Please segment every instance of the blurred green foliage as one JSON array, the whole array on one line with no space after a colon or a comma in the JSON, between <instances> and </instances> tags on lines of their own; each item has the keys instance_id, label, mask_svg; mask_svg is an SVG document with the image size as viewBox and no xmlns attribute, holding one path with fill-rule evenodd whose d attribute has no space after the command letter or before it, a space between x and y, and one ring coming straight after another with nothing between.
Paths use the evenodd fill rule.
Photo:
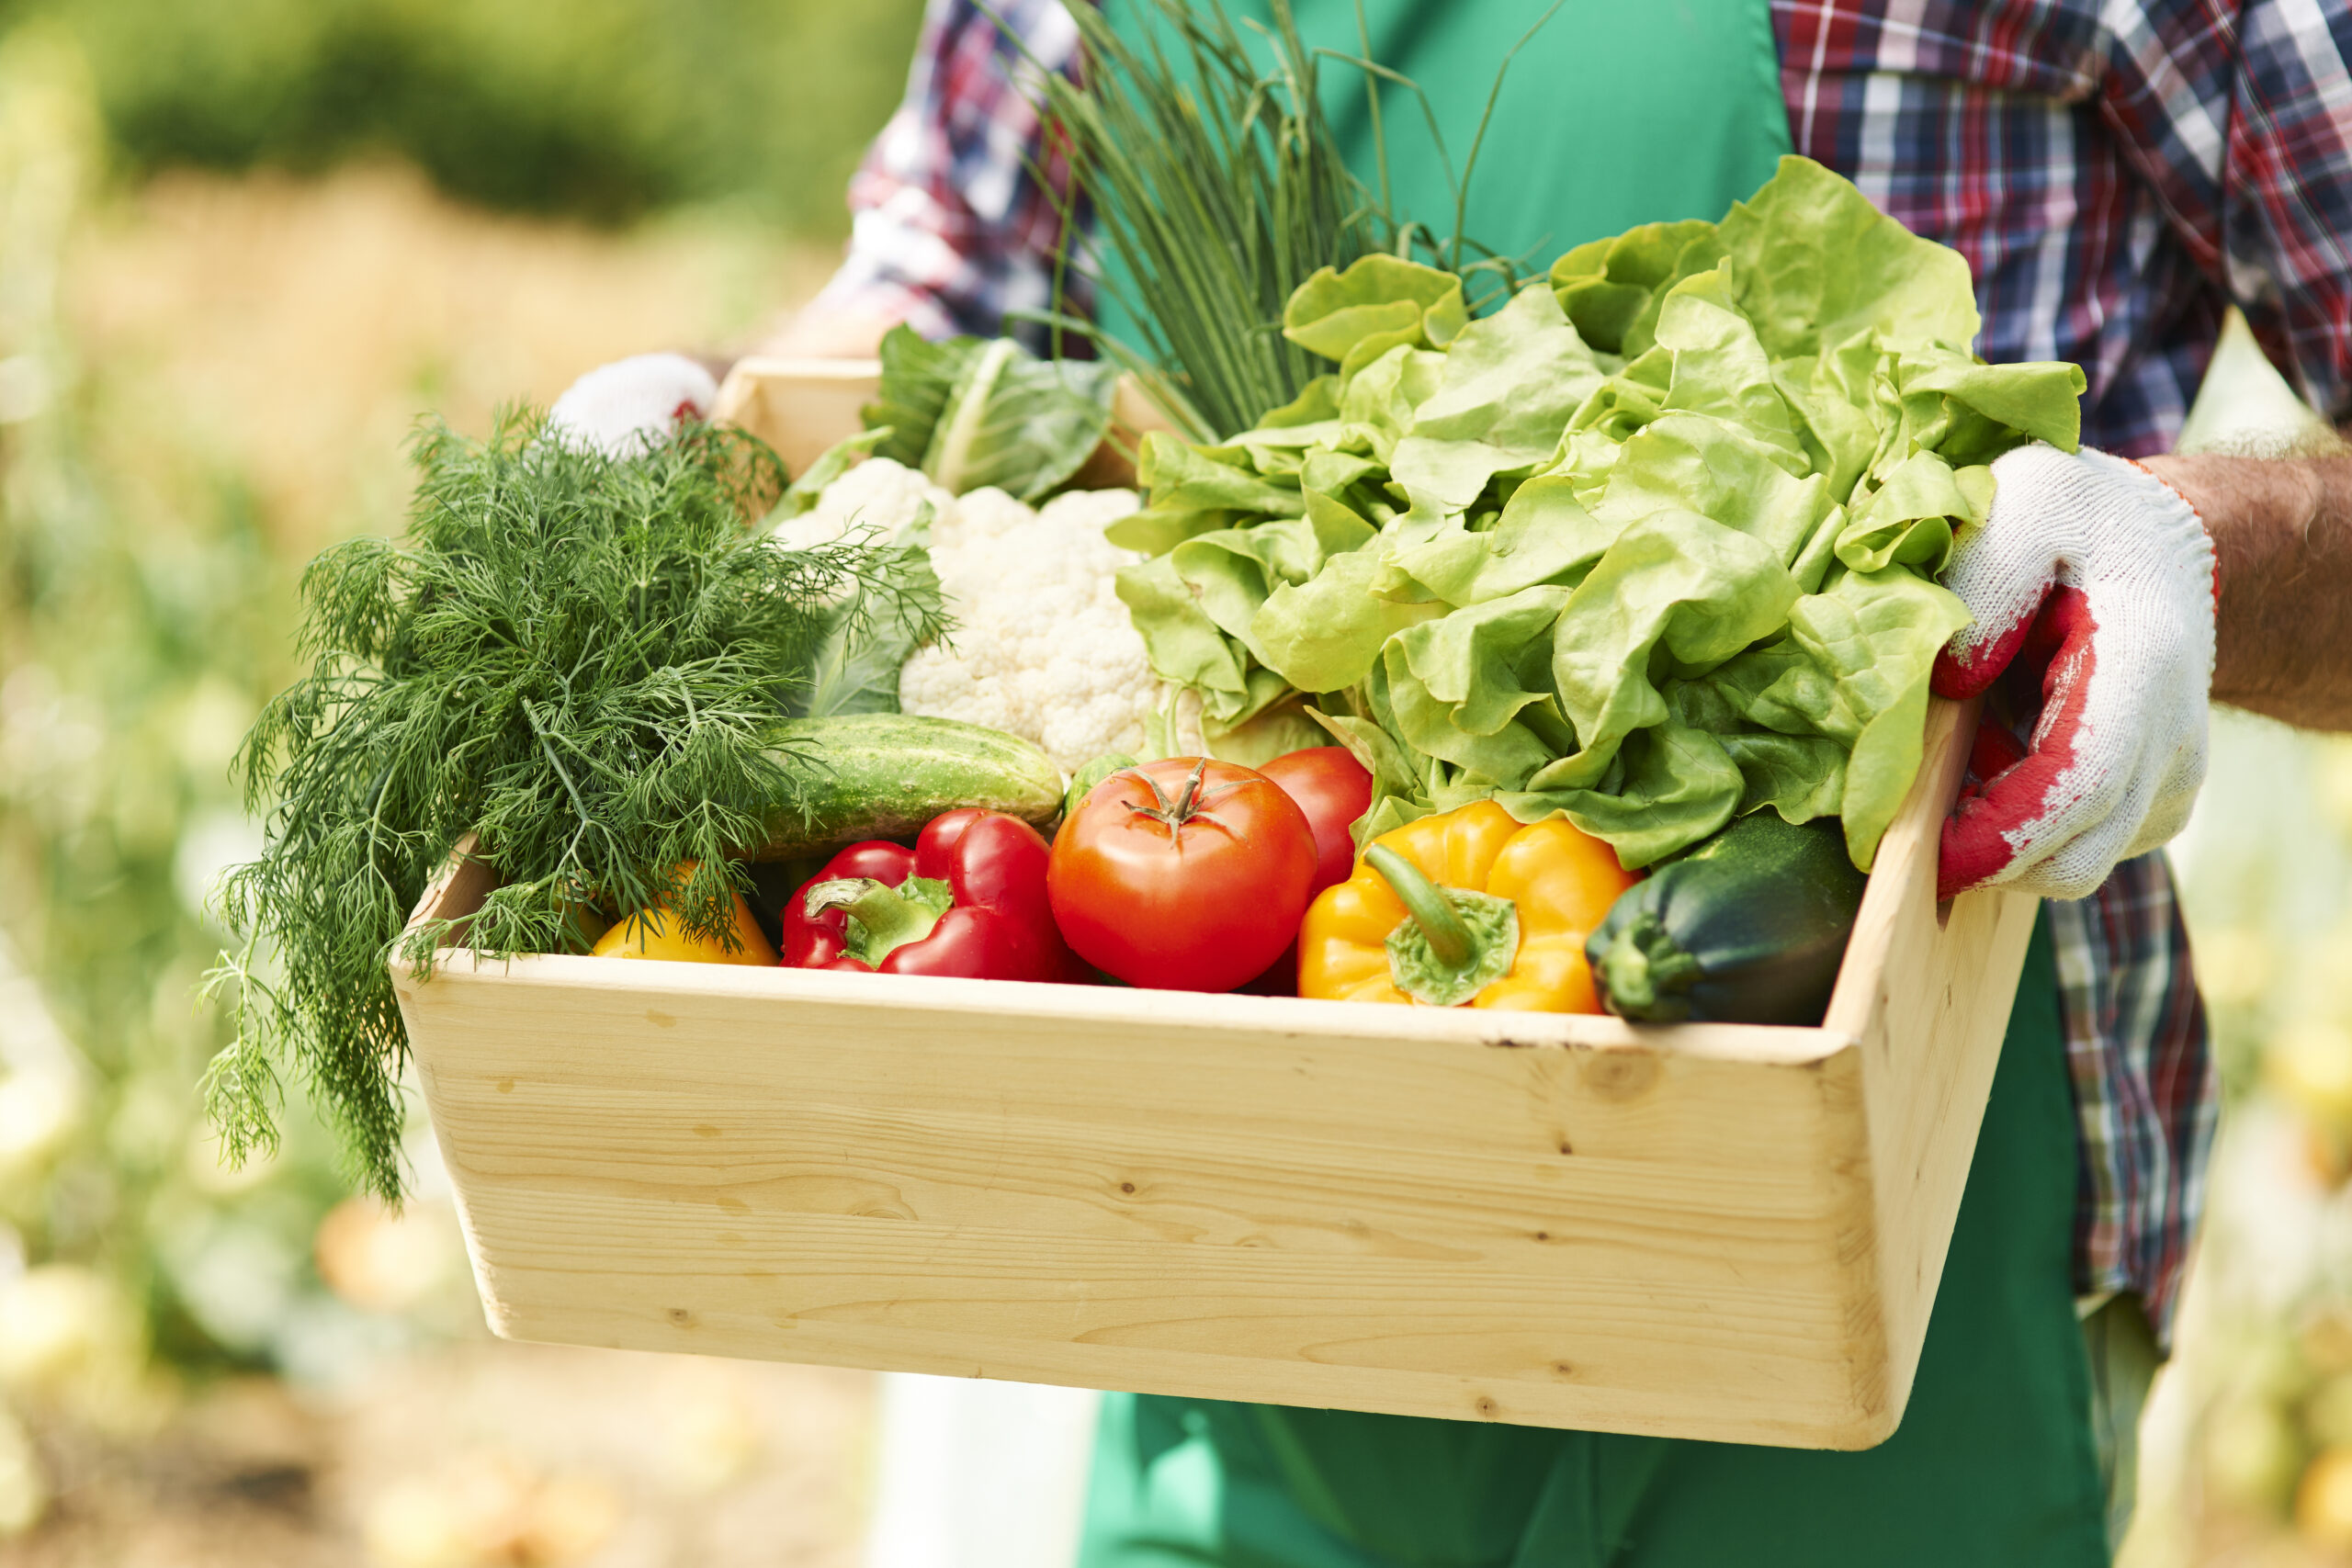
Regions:
<instances>
[{"instance_id":1,"label":"blurred green foliage","mask_svg":"<svg viewBox=\"0 0 2352 1568\"><path fill-rule=\"evenodd\" d=\"M179 164L235 170L262 164L310 171L355 155L394 153L416 162L447 193L488 206L618 222L672 204L734 199L812 237L845 231L842 186L899 98L922 11L918 0L0 0L0 23L54 13L71 28L88 57L111 141L136 172Z\"/></svg>"},{"instance_id":2,"label":"blurred green foliage","mask_svg":"<svg viewBox=\"0 0 2352 1568\"><path fill-rule=\"evenodd\" d=\"M35 26L0 36L0 1313L17 1341L0 1359L6 1400L62 1366L90 1419L119 1424L140 1417L145 1353L193 1371L269 1365L328 1376L406 1326L352 1311L325 1289L311 1247L322 1215L348 1190L296 1083L278 1157L233 1171L220 1168L192 1087L224 1037L220 1019L195 1005L195 987L225 937L202 910L214 872L259 842L229 779L228 761L263 698L288 677L285 619L296 568L270 540L243 474L143 417L135 374L84 362L60 306L72 232L85 213L104 151L81 54L62 28ZM46 1281L62 1314L116 1321L119 1334L83 1323L33 1334L27 1281Z\"/></svg>"}]
</instances>

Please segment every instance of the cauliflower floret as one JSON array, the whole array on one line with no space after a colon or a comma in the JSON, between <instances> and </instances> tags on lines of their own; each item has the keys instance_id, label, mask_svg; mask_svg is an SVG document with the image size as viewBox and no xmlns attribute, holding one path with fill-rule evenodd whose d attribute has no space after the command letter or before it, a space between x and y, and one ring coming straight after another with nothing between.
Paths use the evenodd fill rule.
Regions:
<instances>
[{"instance_id":1,"label":"cauliflower floret","mask_svg":"<svg viewBox=\"0 0 2352 1568\"><path fill-rule=\"evenodd\" d=\"M874 457L864 460L824 489L813 509L776 525L773 536L791 548L808 549L834 542L856 528L873 528L877 543L907 543L927 501L935 513L944 513L955 503L949 491L933 483L922 472L887 458Z\"/></svg>"},{"instance_id":2,"label":"cauliflower floret","mask_svg":"<svg viewBox=\"0 0 2352 1568\"><path fill-rule=\"evenodd\" d=\"M919 649L901 669L899 693L904 712L965 720L1021 735L1037 743L1066 772L1109 751L1138 752L1160 693L1140 638L1115 592L1114 573L1142 557L1107 543L1102 530L1140 504L1132 491L1069 491L1035 512L999 490L984 488L938 506L932 531L932 558L957 626L951 645Z\"/></svg>"}]
</instances>

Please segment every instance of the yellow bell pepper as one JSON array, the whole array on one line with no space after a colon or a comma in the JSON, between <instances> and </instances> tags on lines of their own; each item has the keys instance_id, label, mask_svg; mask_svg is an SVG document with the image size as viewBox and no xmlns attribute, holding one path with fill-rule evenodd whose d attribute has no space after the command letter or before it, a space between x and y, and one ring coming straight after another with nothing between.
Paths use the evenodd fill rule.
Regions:
<instances>
[{"instance_id":1,"label":"yellow bell pepper","mask_svg":"<svg viewBox=\"0 0 2352 1568\"><path fill-rule=\"evenodd\" d=\"M1303 918L1298 947L1299 995L1309 998L1527 1010L1600 1012L1584 950L1587 939L1620 894L1639 879L1623 869L1610 846L1556 818L1524 827L1491 800L1408 823L1368 844L1349 880L1324 890Z\"/></svg>"},{"instance_id":2,"label":"yellow bell pepper","mask_svg":"<svg viewBox=\"0 0 2352 1568\"><path fill-rule=\"evenodd\" d=\"M779 960L741 894L734 893L732 931L739 945L731 952L718 941L679 928L673 930L666 916L673 911L666 896L653 908L611 926L591 947L590 956L628 959L650 959L775 966ZM673 886L683 885L695 870L696 863L689 861L676 866Z\"/></svg>"}]
</instances>

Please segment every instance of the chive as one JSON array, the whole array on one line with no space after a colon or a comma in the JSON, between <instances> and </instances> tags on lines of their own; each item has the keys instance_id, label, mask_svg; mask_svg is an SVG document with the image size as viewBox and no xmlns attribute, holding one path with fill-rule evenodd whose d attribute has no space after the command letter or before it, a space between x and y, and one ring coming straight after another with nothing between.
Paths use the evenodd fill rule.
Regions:
<instances>
[{"instance_id":1,"label":"chive","mask_svg":"<svg viewBox=\"0 0 2352 1568\"><path fill-rule=\"evenodd\" d=\"M1457 177L1428 96L1409 78L1369 60L1369 32L1357 5L1358 55L1306 47L1288 0L1271 0L1272 26L1249 25L1272 50L1272 67L1262 71L1219 0L1126 0L1161 25L1132 45L1095 6L1071 6L1082 48L1082 84L1041 69L1033 85L1041 115L1071 161L1051 310L1019 314L1049 324L1057 346L1066 333L1091 336L1103 354L1134 374L1195 440L1220 439L1251 427L1267 411L1294 400L1328 366L1281 334L1286 301L1315 271L1386 250L1461 274L1493 273L1498 285L1473 297L1474 311L1498 304L1516 288L1521 258L1502 256L1464 234L1468 189L1507 68L1527 40L1558 11L1559 0L1501 58L1465 164ZM1392 209L1382 86L1397 85L1418 98L1453 197L1452 231L1442 237ZM1104 250L1123 263L1124 279L1089 274L1126 310L1142 342L1126 344L1069 314L1063 302L1077 233L1081 201L1091 206ZM1363 73L1379 190L1375 197L1348 168L1319 98L1320 64L1329 59ZM984 2L981 7L1018 45L1018 38Z\"/></svg>"},{"instance_id":2,"label":"chive","mask_svg":"<svg viewBox=\"0 0 2352 1568\"><path fill-rule=\"evenodd\" d=\"M1091 5L1070 7L1082 39L1084 85L1043 71L1035 84L1041 113L1071 158L1072 194L1064 211L1065 254L1057 258L1057 309L1042 316L1058 333L1086 331L1204 440L1250 428L1265 411L1294 400L1327 365L1281 335L1281 314L1292 292L1320 266L1340 266L1396 243L1396 226L1347 167L1317 96L1319 58L1300 38L1287 0L1273 0L1273 28L1257 29L1273 45L1274 65L1262 73L1222 5L1196 7L1182 0L1132 0L1164 25L1132 45ZM1104 249L1125 262L1125 280L1095 279L1126 307L1141 343L1118 343L1061 310L1059 278L1078 261L1068 254L1080 195L1093 208Z\"/></svg>"}]
</instances>

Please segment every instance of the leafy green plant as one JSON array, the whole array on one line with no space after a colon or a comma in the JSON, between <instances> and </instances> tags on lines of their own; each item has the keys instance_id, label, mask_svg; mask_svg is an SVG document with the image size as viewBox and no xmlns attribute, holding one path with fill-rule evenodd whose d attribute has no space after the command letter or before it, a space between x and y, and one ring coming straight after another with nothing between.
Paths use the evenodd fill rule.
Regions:
<instances>
[{"instance_id":1,"label":"leafy green plant","mask_svg":"<svg viewBox=\"0 0 2352 1568\"><path fill-rule=\"evenodd\" d=\"M1309 356L1272 330L1291 291L1321 265L1342 265L1394 241L1394 229L1347 168L1317 96L1318 62L1299 38L1285 0L1275 0L1277 66L1264 74L1220 5L1203 14L1183 0L1139 0L1136 7L1152 24L1139 47L1092 6L1071 7L1084 50L1083 85L1047 72L1036 79L1042 109L1070 149L1072 189L1089 199L1105 249L1124 261L1128 276L1106 279L1106 293L1125 307L1139 344L1097 339L1150 384L1158 400L1204 438L1248 428L1266 410L1290 401L1315 374Z\"/></svg>"},{"instance_id":2,"label":"leafy green plant","mask_svg":"<svg viewBox=\"0 0 2352 1568\"><path fill-rule=\"evenodd\" d=\"M1072 6L1084 55L1079 80L1040 71L1032 89L1071 163L1063 228L1066 238L1081 231L1081 205L1092 217L1105 254L1118 262L1094 280L1124 313L1135 344L1054 310L1044 318L1058 327L1085 333L1146 384L1156 400L1198 440L1231 435L1300 396L1318 371L1312 355L1281 331L1285 302L1319 269L1343 268L1370 253L1421 257L1452 274L1492 274L1497 285L1473 310L1506 298L1516 282L1515 263L1463 234L1468 190L1499 88L1512 59L1557 8L1556 5L1501 56L1473 145L1457 175L1426 96L1412 80L1369 59L1369 37L1359 7L1360 56L1306 47L1287 0L1271 0L1272 27L1250 23L1272 54L1263 67L1219 0L1125 0L1139 43L1095 6ZM1390 197L1382 87L1399 87L1419 100L1454 196L1451 229L1443 234L1395 210ZM1319 97L1325 60L1358 70L1364 76L1377 195L1351 172Z\"/></svg>"},{"instance_id":3,"label":"leafy green plant","mask_svg":"<svg viewBox=\"0 0 2352 1568\"><path fill-rule=\"evenodd\" d=\"M51 0L91 56L111 138L131 166L321 167L355 156L398 154L420 166L447 192L487 205L619 221L674 203L734 199L809 233L836 234L847 228L841 191L871 137L898 101L922 8L917 0L876 0L852 6L814 0Z\"/></svg>"},{"instance_id":4,"label":"leafy green plant","mask_svg":"<svg viewBox=\"0 0 2352 1568\"><path fill-rule=\"evenodd\" d=\"M1123 570L1119 587L1159 674L1198 696L1208 739L1300 708L1300 694L1376 777L1365 838L1429 812L1493 796L1526 821L1560 812L1638 867L1682 852L1743 812L1771 807L1792 822L1838 815L1853 863L1867 868L1919 764L1931 664L1967 611L1937 582L1959 527L1984 519L1994 457L2030 438L2075 446L2083 372L2060 363L1984 366L1970 353L1979 324L1966 262L1882 214L1851 184L1810 161L1787 156L1773 179L1721 220L1650 224L1573 248L1497 312L1472 318L1457 276L1381 254L1311 281L1293 299L1284 331L1336 367L1258 427L1212 446L1148 436L1140 469L1151 501L1107 536L1156 558Z\"/></svg>"},{"instance_id":5,"label":"leafy green plant","mask_svg":"<svg viewBox=\"0 0 2352 1568\"><path fill-rule=\"evenodd\" d=\"M921 468L935 481L956 494L993 485L1027 504L1040 501L1068 481L1091 456L1109 424L1116 367L1093 361L1036 359L1011 339L958 338L930 344L902 324L888 333L881 346L882 373L876 400L863 411L877 455Z\"/></svg>"},{"instance_id":6,"label":"leafy green plant","mask_svg":"<svg viewBox=\"0 0 2352 1568\"><path fill-rule=\"evenodd\" d=\"M700 427L629 459L609 459L548 438L536 416L512 415L482 444L429 425L415 443L421 479L404 537L356 539L323 553L305 573L302 648L314 668L266 707L238 759L251 807L266 812L263 857L228 874L220 906L245 942L209 977L238 1027L208 1075L208 1104L232 1156L272 1145L279 1070L292 1066L342 1136L360 1184L389 1200L400 1195L398 1076L407 1043L386 965L396 954L425 967L452 934L442 922L401 933L427 881L469 829L503 880L465 933L466 945L487 953L576 949L582 907L627 915L668 895L687 930L729 942L735 854L763 840L764 818L802 805L818 762L773 733L849 605L851 637L933 637L943 630L937 587L917 551L851 539L798 551L745 525L776 500L783 470L766 446L739 433ZM673 890L673 868L688 861L696 870Z\"/></svg>"}]
</instances>

